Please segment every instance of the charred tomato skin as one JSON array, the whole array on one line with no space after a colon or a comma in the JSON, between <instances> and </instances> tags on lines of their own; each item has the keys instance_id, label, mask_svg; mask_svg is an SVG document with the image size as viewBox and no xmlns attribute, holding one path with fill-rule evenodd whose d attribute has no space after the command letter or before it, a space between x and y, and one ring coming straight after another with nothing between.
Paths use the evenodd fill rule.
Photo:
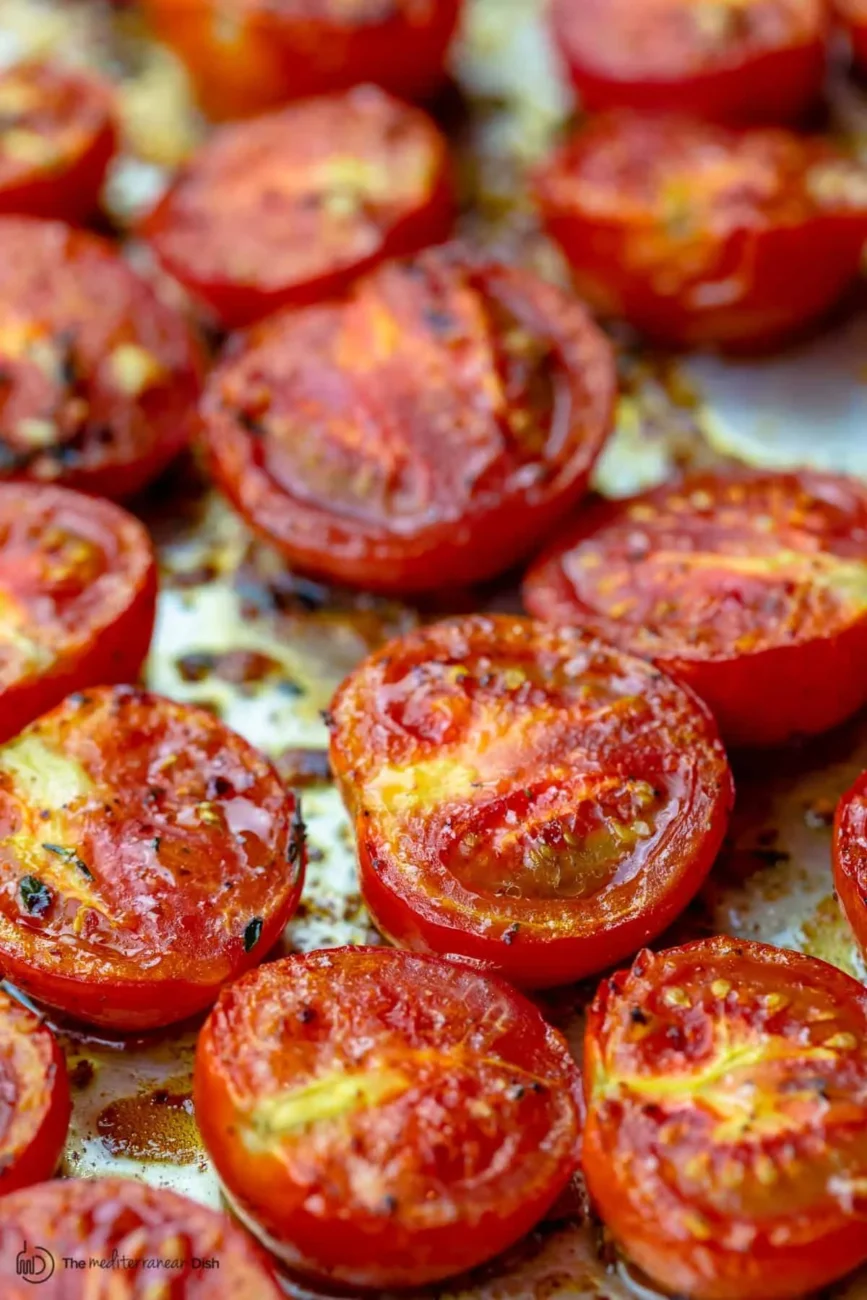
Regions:
<instances>
[{"instance_id":1,"label":"charred tomato skin","mask_svg":"<svg viewBox=\"0 0 867 1300\"><path fill-rule=\"evenodd\" d=\"M615 1239L652 1280L701 1300L788 1300L826 1287L865 1259L863 1176L867 1154L863 1136L867 1091L867 994L857 981L819 959L753 942L718 936L659 953L640 952L631 968L604 981L590 1010L585 1041L584 1082L587 1109L582 1161L591 1197Z\"/></svg>"},{"instance_id":2,"label":"charred tomato skin","mask_svg":"<svg viewBox=\"0 0 867 1300\"><path fill-rule=\"evenodd\" d=\"M49 485L0 483L0 608L6 628L6 644L0 645L0 743L5 742L72 692L94 686L135 681L147 655L153 631L157 591L157 565L149 535L136 518L114 504Z\"/></svg>"},{"instance_id":3,"label":"charred tomato skin","mask_svg":"<svg viewBox=\"0 0 867 1300\"><path fill-rule=\"evenodd\" d=\"M208 454L217 483L252 527L280 549L292 565L321 578L386 593L404 593L476 582L503 571L533 548L585 493L591 469L610 431L617 385L612 347L578 302L525 270L480 261L460 250L445 247L406 262L388 263L358 284L348 301L279 314L237 340L207 384L201 408Z\"/></svg>"},{"instance_id":4,"label":"charred tomato skin","mask_svg":"<svg viewBox=\"0 0 867 1300\"><path fill-rule=\"evenodd\" d=\"M202 1133L228 1195L239 1214L295 1272L379 1295L394 1287L421 1286L464 1271L498 1254L536 1225L568 1182L577 1165L582 1115L580 1075L564 1041L533 1005L505 984L454 962L389 949L348 948L295 956L266 965L224 991L199 1037L193 1093Z\"/></svg>"},{"instance_id":5,"label":"charred tomato skin","mask_svg":"<svg viewBox=\"0 0 867 1300\"><path fill-rule=\"evenodd\" d=\"M556 42L585 109L595 111L627 107L641 112L676 111L716 121L742 123L785 123L802 117L820 98L826 70L829 18L826 0L752 0L744 5L732 0L710 5L698 0L643 0L640 6L626 0L551 0L551 22Z\"/></svg>"},{"instance_id":6,"label":"charred tomato skin","mask_svg":"<svg viewBox=\"0 0 867 1300\"><path fill-rule=\"evenodd\" d=\"M854 714L867 702L863 666L867 652L867 492L856 479L807 471L785 474L766 472L697 476L621 502L595 505L563 533L528 571L523 588L524 605L533 615L554 623L581 626L635 654L640 654L686 683L711 707L726 742L733 746L771 746L829 730Z\"/></svg>"},{"instance_id":7,"label":"charred tomato skin","mask_svg":"<svg viewBox=\"0 0 867 1300\"><path fill-rule=\"evenodd\" d=\"M331 709L331 768L356 829L363 896L380 932L402 947L471 960L523 987L540 988L572 983L628 955L672 923L698 890L719 851L733 799L732 777L711 715L693 694L648 664L579 633L508 616L473 616L424 628L390 643L363 663L338 690Z\"/></svg>"},{"instance_id":8,"label":"charred tomato skin","mask_svg":"<svg viewBox=\"0 0 867 1300\"><path fill-rule=\"evenodd\" d=\"M32 997L83 1022L123 1032L147 1030L178 1022L212 1005L221 986L265 958L299 903L305 868L304 827L294 795L286 791L269 761L207 712L129 687L108 687L73 695L0 749L0 971Z\"/></svg>"},{"instance_id":9,"label":"charred tomato skin","mask_svg":"<svg viewBox=\"0 0 867 1300\"><path fill-rule=\"evenodd\" d=\"M833 862L835 887L840 904L861 951L867 954L867 862L867 773L864 773L841 799L836 813L834 831Z\"/></svg>"},{"instance_id":10,"label":"charred tomato skin","mask_svg":"<svg viewBox=\"0 0 867 1300\"><path fill-rule=\"evenodd\" d=\"M4 990L0 990L0 1079L3 1087L4 1127L0 1143L0 1196L52 1177L55 1173L66 1138L71 1110L71 1100L64 1055L51 1030L32 1012Z\"/></svg>"}]
</instances>

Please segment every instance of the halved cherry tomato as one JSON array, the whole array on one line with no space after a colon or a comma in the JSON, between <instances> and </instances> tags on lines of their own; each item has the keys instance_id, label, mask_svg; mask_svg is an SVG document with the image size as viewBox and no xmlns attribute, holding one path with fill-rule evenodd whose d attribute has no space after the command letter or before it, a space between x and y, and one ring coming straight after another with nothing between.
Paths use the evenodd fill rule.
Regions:
<instances>
[{"instance_id":1,"label":"halved cherry tomato","mask_svg":"<svg viewBox=\"0 0 867 1300\"><path fill-rule=\"evenodd\" d=\"M745 473L731 476L700 476L618 503L602 503L583 513L532 567L524 583L524 602L530 613L555 623L580 625L686 681L709 704L727 741L735 745L771 745L829 730L867 703L867 490L853 479L804 471L798 474Z\"/></svg>"},{"instance_id":2,"label":"halved cherry tomato","mask_svg":"<svg viewBox=\"0 0 867 1300\"><path fill-rule=\"evenodd\" d=\"M585 1089L588 1111L583 1157L589 1191L612 1234L640 1267L668 1290L704 1300L783 1300L822 1288L867 1258L867 993L857 981L817 959L755 943L717 937L658 954L640 953L631 968L604 982L591 1009L585 1043Z\"/></svg>"},{"instance_id":3,"label":"halved cherry tomato","mask_svg":"<svg viewBox=\"0 0 867 1300\"><path fill-rule=\"evenodd\" d=\"M0 1198L0 1280L4 1300L32 1300L34 1293L48 1300L144 1300L151 1296L174 1300L283 1300L283 1294L264 1255L246 1233L226 1217L172 1192L139 1182L117 1178L63 1180L46 1183Z\"/></svg>"},{"instance_id":4,"label":"halved cherry tomato","mask_svg":"<svg viewBox=\"0 0 867 1300\"><path fill-rule=\"evenodd\" d=\"M368 85L343 94L305 101L273 115L223 128L203 147L144 224L144 232L165 268L229 328L248 324L283 306L311 302L338 294L363 271L387 256L409 254L448 237L454 213L446 140L428 116Z\"/></svg>"},{"instance_id":5,"label":"halved cherry tomato","mask_svg":"<svg viewBox=\"0 0 867 1300\"><path fill-rule=\"evenodd\" d=\"M829 18L828 0L552 0L552 20L556 39L585 108L596 110L622 106L644 111L675 109L720 121L784 122L800 116L815 103L821 92L825 73Z\"/></svg>"},{"instance_id":6,"label":"halved cherry tomato","mask_svg":"<svg viewBox=\"0 0 867 1300\"><path fill-rule=\"evenodd\" d=\"M863 70L867 69L867 0L834 0L834 8L845 24L851 41L853 54L856 64Z\"/></svg>"},{"instance_id":7,"label":"halved cherry tomato","mask_svg":"<svg viewBox=\"0 0 867 1300\"><path fill-rule=\"evenodd\" d=\"M120 507L48 485L0 483L0 741L6 741L74 690L103 684L135 681L148 652L154 623L157 583L156 563L147 529Z\"/></svg>"},{"instance_id":8,"label":"halved cherry tomato","mask_svg":"<svg viewBox=\"0 0 867 1300\"><path fill-rule=\"evenodd\" d=\"M96 210L107 168L118 146L113 101L109 87L79 73L42 63L22 63L0 72L0 213L17 213L82 221Z\"/></svg>"},{"instance_id":9,"label":"halved cherry tomato","mask_svg":"<svg viewBox=\"0 0 867 1300\"><path fill-rule=\"evenodd\" d=\"M731 773L710 715L691 693L645 663L588 637L519 618L477 616L428 627L393 642L363 663L338 690L332 710L331 765L356 827L364 898L381 932L398 944L479 960L519 985L535 988L569 983L617 962L670 924L698 890L720 847L733 797Z\"/></svg>"},{"instance_id":10,"label":"halved cherry tomato","mask_svg":"<svg viewBox=\"0 0 867 1300\"><path fill-rule=\"evenodd\" d=\"M298 903L304 876L304 829L294 796L285 791L271 763L209 713L126 687L115 687L74 695L0 749L0 969L7 978L36 998L85 1022L126 1031L175 1023L212 1004L221 985L259 962L273 945Z\"/></svg>"},{"instance_id":11,"label":"halved cherry tomato","mask_svg":"<svg viewBox=\"0 0 867 1300\"><path fill-rule=\"evenodd\" d=\"M157 298L107 241L59 223L4 216L0 226L0 478L54 479L97 495L119 498L131 495L152 480L187 443L193 430L203 361L199 345L183 318Z\"/></svg>"},{"instance_id":12,"label":"halved cherry tomato","mask_svg":"<svg viewBox=\"0 0 867 1300\"><path fill-rule=\"evenodd\" d=\"M858 780L841 801L837 811L834 836L834 882L841 906L862 952L867 953L867 772Z\"/></svg>"},{"instance_id":13,"label":"halved cherry tomato","mask_svg":"<svg viewBox=\"0 0 867 1300\"><path fill-rule=\"evenodd\" d=\"M585 492L590 471L610 430L616 382L612 349L580 304L526 271L497 264L477 264L453 250L436 250L408 263L389 263L359 284L349 301L280 315L239 340L209 381L202 407L214 474L241 514L300 568L324 577L388 593L475 582L505 569L532 548Z\"/></svg>"},{"instance_id":14,"label":"halved cherry tomato","mask_svg":"<svg viewBox=\"0 0 867 1300\"><path fill-rule=\"evenodd\" d=\"M65 1142L71 1110L71 1100L64 1056L52 1032L40 1019L4 990L0 990L0 1095L3 1109L0 1115L0 1195L53 1176Z\"/></svg>"},{"instance_id":15,"label":"halved cherry tomato","mask_svg":"<svg viewBox=\"0 0 867 1300\"><path fill-rule=\"evenodd\" d=\"M459 1273L499 1253L536 1225L566 1185L577 1164L582 1115L580 1077L566 1045L531 1003L502 983L453 962L386 949L349 948L293 957L267 965L223 992L198 1041L194 1097L201 1131L230 1197L244 1219L295 1270L380 1294L397 1286L418 1286Z\"/></svg>"},{"instance_id":16,"label":"halved cherry tomato","mask_svg":"<svg viewBox=\"0 0 867 1300\"><path fill-rule=\"evenodd\" d=\"M191 73L201 103L210 117L221 119L253 115L288 101L340 90L361 83L376 83L404 99L423 99L443 80L446 57L463 5L463 0L312 0L188 0L143 0L143 9L159 35L176 49Z\"/></svg>"},{"instance_id":17,"label":"halved cherry tomato","mask_svg":"<svg viewBox=\"0 0 867 1300\"><path fill-rule=\"evenodd\" d=\"M867 233L867 169L827 142L772 128L740 132L679 117L657 118L622 111L591 120L538 174L535 191L548 231L563 247L579 291L604 314L622 317L653 338L675 346L714 344L737 348L775 345L828 312L856 281Z\"/></svg>"}]
</instances>

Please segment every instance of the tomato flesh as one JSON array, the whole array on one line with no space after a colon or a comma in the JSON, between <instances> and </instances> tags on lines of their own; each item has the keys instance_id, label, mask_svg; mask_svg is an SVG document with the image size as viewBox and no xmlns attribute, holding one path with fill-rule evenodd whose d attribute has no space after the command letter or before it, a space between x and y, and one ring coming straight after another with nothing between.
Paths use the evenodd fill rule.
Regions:
<instances>
[{"instance_id":1,"label":"tomato flesh","mask_svg":"<svg viewBox=\"0 0 867 1300\"><path fill-rule=\"evenodd\" d=\"M565 984L598 971L627 955L674 920L702 883L722 841L733 793L728 763L710 717L690 693L645 663L587 637L518 618L477 616L428 627L387 645L347 679L332 705L331 766L356 827L364 898L380 930L397 944L475 959L527 988Z\"/></svg>"},{"instance_id":2,"label":"tomato flesh","mask_svg":"<svg viewBox=\"0 0 867 1300\"><path fill-rule=\"evenodd\" d=\"M198 1041L194 1099L202 1132L227 1191L243 1216L296 1271L381 1294L394 1286L420 1286L466 1270L503 1250L535 1225L570 1179L576 1165L581 1123L580 1078L565 1043L528 1001L505 985L452 962L385 949L356 948L317 952L269 964L223 992Z\"/></svg>"},{"instance_id":3,"label":"tomato flesh","mask_svg":"<svg viewBox=\"0 0 867 1300\"><path fill-rule=\"evenodd\" d=\"M39 1018L4 990L0 990L0 1196L53 1176L65 1142L71 1110L71 1101L64 1056L54 1036Z\"/></svg>"},{"instance_id":4,"label":"tomato flesh","mask_svg":"<svg viewBox=\"0 0 867 1300\"><path fill-rule=\"evenodd\" d=\"M30 995L83 1021L128 1032L177 1022L212 1004L221 985L256 964L268 953L298 903L304 875L303 825L294 797L285 791L271 763L207 712L121 686L74 695L0 749L0 970Z\"/></svg>"},{"instance_id":5,"label":"tomato flesh","mask_svg":"<svg viewBox=\"0 0 867 1300\"><path fill-rule=\"evenodd\" d=\"M835 821L833 858L835 887L840 904L852 930L855 938L863 953L867 954L867 772L856 781L840 802Z\"/></svg>"},{"instance_id":6,"label":"tomato flesh","mask_svg":"<svg viewBox=\"0 0 867 1300\"><path fill-rule=\"evenodd\" d=\"M585 1092L588 1110L583 1159L589 1191L615 1238L652 1279L699 1300L784 1300L824 1287L867 1258L867 1179L867 995L860 984L834 967L801 954L721 936L660 953L641 952L631 967L603 983L590 1012L585 1046Z\"/></svg>"}]
</instances>

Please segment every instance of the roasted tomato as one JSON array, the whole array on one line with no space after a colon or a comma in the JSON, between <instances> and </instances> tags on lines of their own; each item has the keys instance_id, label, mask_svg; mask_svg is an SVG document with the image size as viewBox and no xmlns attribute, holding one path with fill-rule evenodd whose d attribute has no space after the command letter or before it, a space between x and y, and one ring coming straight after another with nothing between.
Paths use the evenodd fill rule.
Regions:
<instances>
[{"instance_id":1,"label":"roasted tomato","mask_svg":"<svg viewBox=\"0 0 867 1300\"><path fill-rule=\"evenodd\" d=\"M202 1134L229 1195L244 1219L295 1270L380 1294L393 1287L431 1283L481 1263L519 1239L541 1219L575 1171L582 1117L580 1077L564 1041L520 993L455 963L386 949L350 948L272 962L223 992L199 1039L195 1074L195 1103Z\"/></svg>"},{"instance_id":2,"label":"roasted tomato","mask_svg":"<svg viewBox=\"0 0 867 1300\"><path fill-rule=\"evenodd\" d=\"M770 745L829 730L867 702L867 488L851 479L803 471L799 474L747 473L729 477L702 476L625 501L599 504L582 515L527 574L523 599L530 613L555 623L578 624L684 680L711 706L726 740L733 745Z\"/></svg>"},{"instance_id":3,"label":"roasted tomato","mask_svg":"<svg viewBox=\"0 0 867 1300\"><path fill-rule=\"evenodd\" d=\"M569 983L619 961L672 922L699 888L720 847L733 795L729 766L710 716L692 694L645 663L570 630L555 630L522 618L475 616L426 628L393 642L362 664L339 689L333 706L331 765L356 828L364 898L381 932L398 944L479 960L521 986L540 987Z\"/></svg>"},{"instance_id":4,"label":"roasted tomato","mask_svg":"<svg viewBox=\"0 0 867 1300\"><path fill-rule=\"evenodd\" d=\"M388 593L475 582L505 569L532 548L585 492L589 472L609 433L616 385L612 348L578 303L528 272L503 265L478 265L451 250L436 250L408 263L390 263L359 284L349 301L282 314L241 339L209 381L202 408L215 477L242 514L298 567L323 577Z\"/></svg>"},{"instance_id":5,"label":"roasted tomato","mask_svg":"<svg viewBox=\"0 0 867 1300\"><path fill-rule=\"evenodd\" d=\"M585 107L596 110L622 106L644 111L675 109L720 121L784 122L802 115L819 98L824 80L829 22L828 0L552 0L552 19L556 40Z\"/></svg>"},{"instance_id":6,"label":"roasted tomato","mask_svg":"<svg viewBox=\"0 0 867 1300\"><path fill-rule=\"evenodd\" d=\"M2 1096L2 1130L0 1134L0 1195L53 1176L64 1145L71 1111L71 1102L64 1056L52 1033L39 1018L4 991L0 989L0 1092Z\"/></svg>"},{"instance_id":7,"label":"roasted tomato","mask_svg":"<svg viewBox=\"0 0 867 1300\"><path fill-rule=\"evenodd\" d=\"M143 7L158 33L177 50L190 71L202 104L211 117L221 119L256 114L290 100L342 90L363 82L376 83L404 99L424 99L443 79L446 56L460 16L463 0L320 0L148 0L143 0Z\"/></svg>"},{"instance_id":8,"label":"roasted tomato","mask_svg":"<svg viewBox=\"0 0 867 1300\"><path fill-rule=\"evenodd\" d=\"M32 1300L34 1284L43 1284L38 1294L46 1300L145 1300L149 1297L177 1300L283 1300L283 1294L266 1259L254 1242L226 1217L169 1191L118 1178L55 1180L0 1199L0 1280L4 1300Z\"/></svg>"},{"instance_id":9,"label":"roasted tomato","mask_svg":"<svg viewBox=\"0 0 867 1300\"><path fill-rule=\"evenodd\" d=\"M361 272L387 256L409 254L449 236L453 209L446 140L424 112L398 102L374 87L365 85L340 95L306 101L257 120L225 127L201 150L148 219L142 229L165 268L227 327L246 325L283 306L311 302L338 294Z\"/></svg>"},{"instance_id":10,"label":"roasted tomato","mask_svg":"<svg viewBox=\"0 0 867 1300\"><path fill-rule=\"evenodd\" d=\"M74 690L102 684L135 681L148 651L154 623L157 577L156 564L148 533L138 521L117 506L48 485L0 483L0 741L7 740Z\"/></svg>"},{"instance_id":11,"label":"roasted tomato","mask_svg":"<svg viewBox=\"0 0 867 1300\"><path fill-rule=\"evenodd\" d=\"M97 495L122 498L144 487L182 448L192 434L201 373L200 348L181 316L159 300L107 241L59 223L5 216L0 225L0 477L57 480Z\"/></svg>"},{"instance_id":12,"label":"roasted tomato","mask_svg":"<svg viewBox=\"0 0 867 1300\"><path fill-rule=\"evenodd\" d=\"M851 42L854 59L863 72L867 67L867 0L834 0L834 8L847 27Z\"/></svg>"},{"instance_id":13,"label":"roasted tomato","mask_svg":"<svg viewBox=\"0 0 867 1300\"><path fill-rule=\"evenodd\" d=\"M857 981L817 959L755 943L717 937L660 953L640 952L631 970L604 982L591 1009L585 1043L585 1088L588 1110L583 1156L588 1188L609 1229L631 1257L668 1290L706 1300L783 1300L823 1287L867 1258L867 993Z\"/></svg>"},{"instance_id":14,"label":"roasted tomato","mask_svg":"<svg viewBox=\"0 0 867 1300\"><path fill-rule=\"evenodd\" d=\"M677 346L714 344L738 348L776 345L827 313L856 281L867 232L867 170L827 142L769 128L742 132L677 117L655 118L622 111L593 120L538 173L535 192L547 228L566 253L578 290L604 314L621 317L660 342Z\"/></svg>"},{"instance_id":15,"label":"roasted tomato","mask_svg":"<svg viewBox=\"0 0 867 1300\"><path fill-rule=\"evenodd\" d=\"M207 712L121 686L74 695L0 749L0 971L32 996L85 1022L128 1031L167 1025L211 1005L221 985L259 962L277 939L299 900L304 870L304 831L294 797L285 791L271 763Z\"/></svg>"},{"instance_id":16,"label":"roasted tomato","mask_svg":"<svg viewBox=\"0 0 867 1300\"><path fill-rule=\"evenodd\" d=\"M834 878L838 898L862 952L867 953L867 773L865 773L842 800L837 811L834 836Z\"/></svg>"}]
</instances>

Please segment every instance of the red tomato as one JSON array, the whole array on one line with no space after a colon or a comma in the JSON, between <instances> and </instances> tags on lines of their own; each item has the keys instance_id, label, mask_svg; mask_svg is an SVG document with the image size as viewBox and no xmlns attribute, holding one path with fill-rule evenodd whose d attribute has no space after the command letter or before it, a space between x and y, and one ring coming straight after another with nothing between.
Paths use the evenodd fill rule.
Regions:
<instances>
[{"instance_id":1,"label":"red tomato","mask_svg":"<svg viewBox=\"0 0 867 1300\"><path fill-rule=\"evenodd\" d=\"M655 118L623 112L593 119L537 176L536 193L546 226L567 255L578 290L603 313L624 318L651 337L675 347L711 344L742 348L777 344L827 313L856 281L867 233L867 169L824 140L806 139L782 130L735 131L678 117Z\"/></svg>"},{"instance_id":2,"label":"red tomato","mask_svg":"<svg viewBox=\"0 0 867 1300\"><path fill-rule=\"evenodd\" d=\"M118 1178L51 1181L2 1198L0 1205L0 1280L4 1300L33 1300L34 1293L44 1300L171 1300L283 1300L283 1294L265 1258L247 1235L227 1218L170 1191Z\"/></svg>"},{"instance_id":3,"label":"red tomato","mask_svg":"<svg viewBox=\"0 0 867 1300\"><path fill-rule=\"evenodd\" d=\"M867 955L867 773L865 773L842 800L837 811L834 838L834 877L837 895L856 940L863 952Z\"/></svg>"},{"instance_id":4,"label":"red tomato","mask_svg":"<svg viewBox=\"0 0 867 1300\"><path fill-rule=\"evenodd\" d=\"M341 293L359 273L387 256L409 254L449 236L454 212L446 140L424 112L396 101L374 87L364 85L341 95L305 101L270 116L222 128L201 150L145 223L144 230L163 266L228 327L246 325L283 306L311 302Z\"/></svg>"},{"instance_id":5,"label":"red tomato","mask_svg":"<svg viewBox=\"0 0 867 1300\"><path fill-rule=\"evenodd\" d=\"M867 0L834 0L834 7L837 13L846 25L852 45L853 55L856 63L862 70L867 69Z\"/></svg>"},{"instance_id":6,"label":"red tomato","mask_svg":"<svg viewBox=\"0 0 867 1300\"><path fill-rule=\"evenodd\" d=\"M156 562L147 530L134 518L115 505L48 485L0 483L0 740L4 742L75 689L136 680L149 648L154 623L157 582Z\"/></svg>"},{"instance_id":7,"label":"red tomato","mask_svg":"<svg viewBox=\"0 0 867 1300\"><path fill-rule=\"evenodd\" d=\"M0 749L0 971L27 993L85 1022L125 1030L140 1030L177 1022L212 1004L221 985L259 962L273 945L298 903L304 875L304 829L294 796L285 791L271 763L207 712L121 686L73 696Z\"/></svg>"},{"instance_id":8,"label":"red tomato","mask_svg":"<svg viewBox=\"0 0 867 1300\"><path fill-rule=\"evenodd\" d=\"M5 216L0 223L0 477L58 480L94 494L122 498L142 489L186 445L193 429L202 365L199 345L180 315L161 302L107 241L58 223Z\"/></svg>"},{"instance_id":9,"label":"red tomato","mask_svg":"<svg viewBox=\"0 0 867 1300\"><path fill-rule=\"evenodd\" d=\"M18 213L83 221L96 210L108 165L118 146L113 100L109 88L89 77L51 65L25 62L0 72L0 213Z\"/></svg>"},{"instance_id":10,"label":"red tomato","mask_svg":"<svg viewBox=\"0 0 867 1300\"><path fill-rule=\"evenodd\" d=\"M579 634L512 617L477 616L424 628L386 646L362 664L340 688L332 708L331 766L356 828L364 898L381 932L404 946L473 958L526 988L567 984L613 964L665 929L692 898L716 858L733 798L730 770L710 716L691 694L648 664Z\"/></svg>"},{"instance_id":11,"label":"red tomato","mask_svg":"<svg viewBox=\"0 0 867 1300\"><path fill-rule=\"evenodd\" d=\"M388 593L471 583L504 570L532 548L585 492L590 470L610 430L616 385L612 348L577 302L525 271L496 264L479 265L453 251L437 250L408 263L390 263L359 284L349 301L285 314L263 324L238 343L208 384L202 407L214 474L241 513L299 568L326 578Z\"/></svg>"},{"instance_id":12,"label":"red tomato","mask_svg":"<svg viewBox=\"0 0 867 1300\"><path fill-rule=\"evenodd\" d=\"M709 704L727 741L734 745L771 745L828 730L856 712L867 700L867 489L855 480L805 471L799 474L747 473L731 476L701 476L618 503L602 503L583 513L530 571L524 583L524 602L530 613L555 623L580 625L686 681Z\"/></svg>"},{"instance_id":13,"label":"red tomato","mask_svg":"<svg viewBox=\"0 0 867 1300\"><path fill-rule=\"evenodd\" d=\"M825 1286L867 1258L867 995L859 983L828 964L797 953L728 938L714 938L658 954L640 953L631 968L604 982L591 1009L585 1043L585 1088L588 1110L583 1157L589 1191L612 1234L641 1268L668 1290L704 1300L784 1300Z\"/></svg>"},{"instance_id":14,"label":"red tomato","mask_svg":"<svg viewBox=\"0 0 867 1300\"><path fill-rule=\"evenodd\" d=\"M380 1294L393 1287L419 1286L474 1267L514 1243L540 1220L570 1179L577 1161L582 1115L580 1077L563 1039L521 995L458 964L386 949L348 948L272 962L223 992L198 1041L194 1096L201 1131L233 1203L267 1243L297 1271Z\"/></svg>"},{"instance_id":15,"label":"red tomato","mask_svg":"<svg viewBox=\"0 0 867 1300\"><path fill-rule=\"evenodd\" d=\"M291 100L342 90L363 82L376 83L404 99L420 99L430 94L443 79L446 56L462 9L462 0L347 0L188 0L143 0L143 8L161 38L172 44L190 70L200 101L211 117L221 119L252 115Z\"/></svg>"},{"instance_id":16,"label":"red tomato","mask_svg":"<svg viewBox=\"0 0 867 1300\"><path fill-rule=\"evenodd\" d=\"M2 1131L0 1135L0 1195L53 1176L65 1142L71 1110L71 1102L64 1056L51 1031L30 1011L4 991L0 989L0 1094L2 1098Z\"/></svg>"},{"instance_id":17,"label":"red tomato","mask_svg":"<svg viewBox=\"0 0 867 1300\"><path fill-rule=\"evenodd\" d=\"M647 111L674 109L721 121L783 122L801 116L820 96L824 79L829 22L828 0L551 0L554 33L571 76L586 108L596 110L622 106Z\"/></svg>"}]
</instances>

